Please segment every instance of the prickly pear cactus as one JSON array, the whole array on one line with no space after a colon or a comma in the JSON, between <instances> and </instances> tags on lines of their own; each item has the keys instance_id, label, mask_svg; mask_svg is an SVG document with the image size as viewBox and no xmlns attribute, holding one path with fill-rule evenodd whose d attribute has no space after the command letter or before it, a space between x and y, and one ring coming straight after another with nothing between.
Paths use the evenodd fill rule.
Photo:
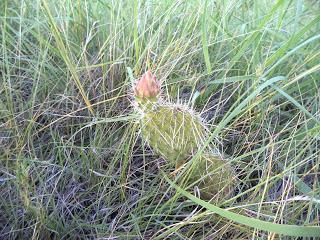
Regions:
<instances>
[{"instance_id":1,"label":"prickly pear cactus","mask_svg":"<svg viewBox=\"0 0 320 240\"><path fill-rule=\"evenodd\" d=\"M166 160L174 164L178 168L192 157L192 156L203 144L207 135L206 129L200 118L184 107L160 101L158 96L160 92L160 84L151 72L147 71L138 82L134 89L135 99L140 112L142 113L141 122L141 132L142 136L148 143L151 148L159 154L163 156ZM191 173L190 178L193 181L199 181L198 187L203 198L209 199L222 190L230 192L230 183L233 175L231 168L225 166L227 162L215 155L206 153L201 156L196 163L197 165Z\"/></svg>"},{"instance_id":2,"label":"prickly pear cactus","mask_svg":"<svg viewBox=\"0 0 320 240\"><path fill-rule=\"evenodd\" d=\"M200 147L205 135L205 130L199 119L184 109L174 106L169 106L158 104L153 106L152 110L145 113L141 121L141 130L143 138L148 142L151 147L169 161L174 162L177 168L181 165Z\"/></svg>"},{"instance_id":3,"label":"prickly pear cactus","mask_svg":"<svg viewBox=\"0 0 320 240\"><path fill-rule=\"evenodd\" d=\"M211 154L205 153L200 158L195 167L192 169L189 180L190 182L194 182L198 181L197 185L199 190L200 190L200 194L203 199L210 199L214 198L219 201L218 195L221 199L227 196L230 196L234 187L233 180L235 174L233 170L229 164L218 155Z\"/></svg>"}]
</instances>

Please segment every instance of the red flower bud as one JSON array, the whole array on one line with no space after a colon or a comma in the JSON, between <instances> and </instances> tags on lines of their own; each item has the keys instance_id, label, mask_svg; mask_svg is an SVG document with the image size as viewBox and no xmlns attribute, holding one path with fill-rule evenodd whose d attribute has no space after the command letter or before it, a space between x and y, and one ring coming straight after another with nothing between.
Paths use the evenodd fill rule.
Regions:
<instances>
[{"instance_id":1,"label":"red flower bud","mask_svg":"<svg viewBox=\"0 0 320 240\"><path fill-rule=\"evenodd\" d=\"M135 96L140 98L142 99L147 98L151 98L155 97L159 94L160 90L160 84L156 79L156 77L152 74L150 70L148 70L141 78L136 85L134 89Z\"/></svg>"}]
</instances>

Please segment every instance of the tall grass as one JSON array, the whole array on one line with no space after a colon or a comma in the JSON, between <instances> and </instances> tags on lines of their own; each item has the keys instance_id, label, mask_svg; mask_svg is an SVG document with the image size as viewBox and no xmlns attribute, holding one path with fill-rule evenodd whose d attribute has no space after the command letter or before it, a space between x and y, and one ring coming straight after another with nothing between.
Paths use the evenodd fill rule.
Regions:
<instances>
[{"instance_id":1,"label":"tall grass","mask_svg":"<svg viewBox=\"0 0 320 240\"><path fill-rule=\"evenodd\" d=\"M298 239L287 234L278 235L271 231L253 228L225 218L219 218L195 198L187 198L185 192L196 193L194 189L177 189L161 174L166 161L153 153L139 137L138 117L132 106L131 78L138 78L148 67L153 70L163 85L163 95L168 101L181 102L193 107L206 120L211 133L206 145L215 144L225 154L236 171L237 186L233 197L220 202L212 202L211 210L219 207L240 215L273 223L303 226L320 226L320 210L319 170L320 162L320 89L320 6L318 1L306 0L270 0L168 1L136 0L132 1L44 0L1 0L0 5L0 229L0 239L276 239Z\"/></svg>"}]
</instances>

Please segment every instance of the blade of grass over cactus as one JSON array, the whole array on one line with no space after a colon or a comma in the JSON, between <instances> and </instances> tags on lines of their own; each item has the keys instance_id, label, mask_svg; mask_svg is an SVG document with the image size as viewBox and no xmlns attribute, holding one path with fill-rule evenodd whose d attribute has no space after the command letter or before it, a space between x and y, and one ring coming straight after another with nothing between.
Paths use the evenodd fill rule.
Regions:
<instances>
[{"instance_id":1,"label":"blade of grass over cactus","mask_svg":"<svg viewBox=\"0 0 320 240\"><path fill-rule=\"evenodd\" d=\"M251 227L261 230L271 232L288 236L307 237L320 237L320 227L316 226L304 226L281 224L273 223L252 218L253 217L248 217L220 208L200 199L189 193L175 184L165 175L164 176L165 178L172 187L176 189L179 193L188 198L193 202L221 216L238 223Z\"/></svg>"},{"instance_id":2,"label":"blade of grass over cactus","mask_svg":"<svg viewBox=\"0 0 320 240\"><path fill-rule=\"evenodd\" d=\"M310 146L306 145L300 152L293 163L288 166L281 171L280 173L269 178L269 181L272 181L276 179L281 179L284 175L289 173L295 169L300 167L307 163L310 159L303 159L303 161L298 161L304 153L308 150ZM255 187L254 187L240 193L238 195L231 198L225 201L224 204L230 203L231 202L240 197L253 191L258 187L262 186L266 184L266 180L259 182ZM266 149L272 145L273 146L277 144L284 143L285 141L286 140L282 140L272 144L259 148L261 149L256 149L245 155L241 156L234 159L232 160L237 161L246 157L246 155L251 155L262 152ZM178 181L179 177L183 175L184 171L183 169L181 172L176 178L174 182ZM306 194L306 188L304 188L302 192L308 196L313 197L315 197L308 194ZM318 126L311 130L316 131L320 129L320 126ZM310 132L310 130L307 131L300 134L301 135L306 135L306 133ZM192 159L188 164L189 165L193 164L192 163ZM188 166L186 166L185 169L188 169Z\"/></svg>"}]
</instances>

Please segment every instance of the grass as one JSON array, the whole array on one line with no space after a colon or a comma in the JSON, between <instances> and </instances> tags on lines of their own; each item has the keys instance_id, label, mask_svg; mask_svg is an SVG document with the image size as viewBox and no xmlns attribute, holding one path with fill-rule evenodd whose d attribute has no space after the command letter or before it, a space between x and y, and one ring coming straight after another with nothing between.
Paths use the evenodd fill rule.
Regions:
<instances>
[{"instance_id":1,"label":"grass","mask_svg":"<svg viewBox=\"0 0 320 240\"><path fill-rule=\"evenodd\" d=\"M312 0L263 0L179 1L160 0L131 1L43 0L0 1L0 235L0 239L302 239L296 236L304 236L304 229L292 236L289 230L279 235L274 227L259 228L258 219L269 223L297 226L320 226L320 149L319 145L320 121L320 3ZM140 139L138 117L132 106L131 78L137 79L150 67L162 83L163 96L170 101L187 103L205 119L211 132L206 145L216 145L229 159L236 172L237 186L233 197L219 202L204 203L189 195L194 189L181 189L164 176L163 171L166 161L156 154ZM244 225L243 216L252 218L256 228ZM223 209L229 210L222 219L213 213ZM196 153L201 156L203 148Z\"/></svg>"}]
</instances>

